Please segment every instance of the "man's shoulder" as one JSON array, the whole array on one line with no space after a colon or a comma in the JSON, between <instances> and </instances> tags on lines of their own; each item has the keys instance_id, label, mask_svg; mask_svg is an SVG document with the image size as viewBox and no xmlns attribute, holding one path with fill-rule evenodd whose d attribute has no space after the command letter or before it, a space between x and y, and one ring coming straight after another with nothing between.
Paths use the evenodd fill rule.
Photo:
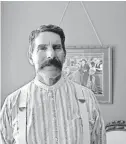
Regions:
<instances>
[{"instance_id":1,"label":"man's shoulder","mask_svg":"<svg viewBox=\"0 0 126 144\"><path fill-rule=\"evenodd\" d=\"M75 91L77 99L81 100L85 100L88 106L93 104L95 106L98 102L95 95L94 94L92 90L87 87L81 85L75 82L71 81L71 82L73 85L75 89L74 91Z\"/></svg>"},{"instance_id":2,"label":"man's shoulder","mask_svg":"<svg viewBox=\"0 0 126 144\"><path fill-rule=\"evenodd\" d=\"M17 101L18 98L24 89L28 89L28 86L32 83L30 82L28 83L23 86L22 86L10 94L6 97L5 102L13 107Z\"/></svg>"},{"instance_id":3,"label":"man's shoulder","mask_svg":"<svg viewBox=\"0 0 126 144\"><path fill-rule=\"evenodd\" d=\"M68 77L67 82L72 84L72 86L73 84L75 88L79 88L85 91L92 91L87 87L82 85L72 80L71 81Z\"/></svg>"},{"instance_id":4,"label":"man's shoulder","mask_svg":"<svg viewBox=\"0 0 126 144\"><path fill-rule=\"evenodd\" d=\"M85 97L88 97L90 95L94 95L91 93L93 93L89 88L77 83L78 82L75 82L72 80L67 79L67 81L70 87L70 84L72 88L73 87L75 91L75 92L79 94L79 93L83 93L81 94Z\"/></svg>"}]
</instances>

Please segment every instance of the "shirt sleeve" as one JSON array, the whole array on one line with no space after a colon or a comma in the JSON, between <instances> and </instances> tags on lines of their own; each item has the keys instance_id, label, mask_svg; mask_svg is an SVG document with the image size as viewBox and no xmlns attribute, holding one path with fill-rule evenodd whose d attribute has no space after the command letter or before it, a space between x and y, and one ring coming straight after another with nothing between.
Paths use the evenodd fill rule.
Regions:
<instances>
[{"instance_id":1,"label":"shirt sleeve","mask_svg":"<svg viewBox=\"0 0 126 144\"><path fill-rule=\"evenodd\" d=\"M12 144L12 135L11 120L10 110L9 101L7 97L6 99L3 106L1 111L0 112L0 144Z\"/></svg>"},{"instance_id":2,"label":"shirt sleeve","mask_svg":"<svg viewBox=\"0 0 126 144\"><path fill-rule=\"evenodd\" d=\"M101 114L98 102L94 94L91 90L89 90L87 96L87 107L89 115L89 124L90 130L91 144L106 144L106 134L104 122Z\"/></svg>"}]
</instances>

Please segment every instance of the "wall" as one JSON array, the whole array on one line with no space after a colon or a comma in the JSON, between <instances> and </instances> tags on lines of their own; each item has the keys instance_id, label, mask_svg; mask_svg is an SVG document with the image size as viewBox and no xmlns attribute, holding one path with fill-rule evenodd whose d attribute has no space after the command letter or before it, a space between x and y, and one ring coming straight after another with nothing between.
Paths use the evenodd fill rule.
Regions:
<instances>
[{"instance_id":1,"label":"wall","mask_svg":"<svg viewBox=\"0 0 126 144\"><path fill-rule=\"evenodd\" d=\"M28 37L30 32L42 24L59 24L60 19L65 7L67 2L19 2L13 2L2 2L2 65L2 105L6 96L17 89L25 84L29 81L34 77L34 69L30 65L27 59L28 41ZM113 90L114 104L110 105L101 105L103 116L106 122L113 120L121 119L126 120L126 103L125 105L126 99L125 93L126 87L125 88L126 72L125 58L126 48L126 2L85 2L85 5L89 13L99 35L104 45L110 45L114 46L113 51ZM86 16L79 2L71 2L68 10L61 26L64 30L66 34L66 44L71 45L76 45L81 44L88 45L97 45L99 44Z\"/></svg>"},{"instance_id":2,"label":"wall","mask_svg":"<svg viewBox=\"0 0 126 144\"><path fill-rule=\"evenodd\" d=\"M0 3L0 95L1 93L1 1ZM0 97L0 109L1 107L1 95Z\"/></svg>"}]
</instances>

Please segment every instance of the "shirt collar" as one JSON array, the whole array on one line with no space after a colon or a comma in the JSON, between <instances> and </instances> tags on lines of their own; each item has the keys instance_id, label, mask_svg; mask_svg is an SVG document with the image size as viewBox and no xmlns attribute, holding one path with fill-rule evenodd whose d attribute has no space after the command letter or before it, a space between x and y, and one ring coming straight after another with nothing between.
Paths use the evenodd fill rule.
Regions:
<instances>
[{"instance_id":1,"label":"shirt collar","mask_svg":"<svg viewBox=\"0 0 126 144\"><path fill-rule=\"evenodd\" d=\"M34 82L37 86L43 89L48 90L54 90L58 88L64 83L65 79L63 75L61 75L61 77L54 85L50 86L47 85L43 83L39 80L37 76L35 77Z\"/></svg>"}]
</instances>

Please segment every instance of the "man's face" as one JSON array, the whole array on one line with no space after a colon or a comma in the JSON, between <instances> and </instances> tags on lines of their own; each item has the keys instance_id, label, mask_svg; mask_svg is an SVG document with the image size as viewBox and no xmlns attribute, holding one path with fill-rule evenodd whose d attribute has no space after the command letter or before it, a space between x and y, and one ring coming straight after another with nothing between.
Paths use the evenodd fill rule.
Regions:
<instances>
[{"instance_id":1,"label":"man's face","mask_svg":"<svg viewBox=\"0 0 126 144\"><path fill-rule=\"evenodd\" d=\"M41 32L36 38L34 42L34 49L32 55L33 64L34 64L36 72L39 73L41 73L42 72L46 74L57 73L61 72L63 64L65 60L65 54L63 48L62 49L61 39L59 35L52 32Z\"/></svg>"},{"instance_id":2,"label":"man's face","mask_svg":"<svg viewBox=\"0 0 126 144\"><path fill-rule=\"evenodd\" d=\"M84 60L81 62L82 66L86 65L85 64L85 61Z\"/></svg>"}]
</instances>

